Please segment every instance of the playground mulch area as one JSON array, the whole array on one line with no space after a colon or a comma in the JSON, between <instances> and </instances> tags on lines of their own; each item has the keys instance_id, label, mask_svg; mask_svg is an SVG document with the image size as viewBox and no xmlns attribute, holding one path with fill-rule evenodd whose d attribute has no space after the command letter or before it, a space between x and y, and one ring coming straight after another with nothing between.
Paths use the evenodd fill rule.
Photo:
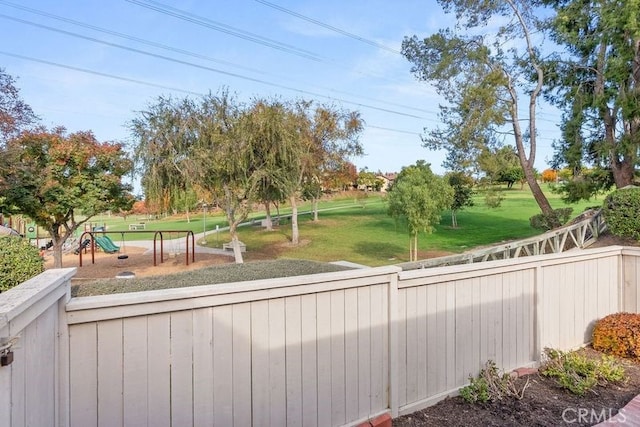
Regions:
<instances>
[{"instance_id":1,"label":"playground mulch area","mask_svg":"<svg viewBox=\"0 0 640 427\"><path fill-rule=\"evenodd\" d=\"M78 283L99 279L113 278L118 274L125 271L132 272L138 277L164 275L193 270L220 264L233 263L233 257L203 253L195 253L195 262L188 261L190 265L186 265L185 254L172 254L164 253L164 262L160 263L159 253L157 257L157 266L153 266L153 254L144 252L148 250L144 248L127 246L126 250L127 260L118 260L118 253L108 254L101 251L95 252L95 263L91 264L91 253L88 251L82 255L83 266L79 268L79 256L72 253L63 255L63 267L78 267L77 273L71 281ZM45 269L53 268L53 256L50 252L45 255Z\"/></svg>"}]
</instances>

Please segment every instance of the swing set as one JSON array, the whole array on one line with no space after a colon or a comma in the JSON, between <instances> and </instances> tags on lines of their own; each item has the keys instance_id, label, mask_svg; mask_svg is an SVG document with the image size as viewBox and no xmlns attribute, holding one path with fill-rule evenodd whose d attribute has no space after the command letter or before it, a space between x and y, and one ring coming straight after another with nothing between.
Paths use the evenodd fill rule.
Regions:
<instances>
[{"instance_id":1,"label":"swing set","mask_svg":"<svg viewBox=\"0 0 640 427\"><path fill-rule=\"evenodd\" d=\"M82 255L90 246L91 254L91 263L95 265L95 256L96 246L99 246L105 253L119 253L118 260L121 261L128 259L126 252L125 240L124 235L134 233L150 233L150 231L137 230L123 231L102 231L85 231L79 239L80 245L78 249L79 255L79 267L83 266L83 259ZM189 264L189 259L191 254L191 262L195 262L195 242L194 233L189 230L166 230L164 231L155 231L153 242L153 265L157 267L157 245L159 236L160 258L160 263L164 263L164 240L163 233L178 234L186 233L185 238L185 260L187 267ZM121 233L121 239L120 246L115 245L113 241L106 235L109 233ZM173 253L177 255L175 248L175 241L172 240L174 248ZM87 240L91 241L87 245L82 244Z\"/></svg>"}]
</instances>

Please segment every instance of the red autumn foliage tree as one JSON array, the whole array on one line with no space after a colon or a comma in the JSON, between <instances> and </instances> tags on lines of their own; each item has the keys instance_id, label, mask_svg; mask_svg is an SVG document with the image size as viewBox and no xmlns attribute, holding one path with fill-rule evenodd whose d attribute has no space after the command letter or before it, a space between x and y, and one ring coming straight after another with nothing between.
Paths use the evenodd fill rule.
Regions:
<instances>
[{"instance_id":1,"label":"red autumn foliage tree","mask_svg":"<svg viewBox=\"0 0 640 427\"><path fill-rule=\"evenodd\" d=\"M93 216L107 210L129 210L133 201L129 185L123 184L122 179L133 167L121 144L99 142L91 132L79 132L67 134L64 128L57 128L50 131L42 128L34 131L28 131L0 146L0 193L3 197L0 201L0 206L5 212L25 214L37 224L48 231L53 243L54 267L62 267L62 248L67 239L83 224Z\"/></svg>"}]
</instances>

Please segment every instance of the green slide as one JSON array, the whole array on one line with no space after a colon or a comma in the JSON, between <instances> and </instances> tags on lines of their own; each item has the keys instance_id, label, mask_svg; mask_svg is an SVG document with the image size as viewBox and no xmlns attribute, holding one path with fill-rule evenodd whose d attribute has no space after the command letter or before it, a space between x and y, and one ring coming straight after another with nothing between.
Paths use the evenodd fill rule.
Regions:
<instances>
[{"instance_id":1,"label":"green slide","mask_svg":"<svg viewBox=\"0 0 640 427\"><path fill-rule=\"evenodd\" d=\"M94 236L95 241L102 250L107 253L113 253L118 252L120 248L114 244L112 240L107 236Z\"/></svg>"}]
</instances>

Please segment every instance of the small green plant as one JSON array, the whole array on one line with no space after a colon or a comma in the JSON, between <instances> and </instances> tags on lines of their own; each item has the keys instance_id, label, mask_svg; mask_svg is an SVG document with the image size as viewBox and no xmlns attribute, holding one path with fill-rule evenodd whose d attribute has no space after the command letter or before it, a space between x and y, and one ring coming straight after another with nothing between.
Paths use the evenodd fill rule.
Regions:
<instances>
[{"instance_id":1,"label":"small green plant","mask_svg":"<svg viewBox=\"0 0 640 427\"><path fill-rule=\"evenodd\" d=\"M43 271L43 261L39 254L38 249L30 244L27 240L20 238L6 236L8 237L0 237L0 292L5 291L35 276Z\"/></svg>"},{"instance_id":2,"label":"small green plant","mask_svg":"<svg viewBox=\"0 0 640 427\"><path fill-rule=\"evenodd\" d=\"M540 370L541 374L547 377L553 378L561 387L577 395L582 396L594 388L599 385L604 386L610 383L617 383L623 381L625 378L624 368L616 362L614 358L609 356L604 356L599 360L589 358L577 352L564 352L553 349L545 348L544 352L545 360Z\"/></svg>"},{"instance_id":3,"label":"small green plant","mask_svg":"<svg viewBox=\"0 0 640 427\"><path fill-rule=\"evenodd\" d=\"M490 189L486 191L485 199L485 203L487 207L492 208L497 208L501 206L502 202L505 198L503 194L499 191L494 189Z\"/></svg>"},{"instance_id":4,"label":"small green plant","mask_svg":"<svg viewBox=\"0 0 640 427\"><path fill-rule=\"evenodd\" d=\"M506 373L500 374L494 361L488 360L485 365L476 378L469 376L470 384L460 389L460 395L467 403L485 403L489 401L494 401L501 400L508 397L515 398L519 400L524 397L524 393L530 384L528 379L522 387L518 387L514 377Z\"/></svg>"},{"instance_id":5,"label":"small green plant","mask_svg":"<svg viewBox=\"0 0 640 427\"><path fill-rule=\"evenodd\" d=\"M471 403L487 403L490 399L488 383L482 375L482 372L479 377L475 378L471 376L469 378L470 384L460 389L460 395L466 402Z\"/></svg>"}]
</instances>

